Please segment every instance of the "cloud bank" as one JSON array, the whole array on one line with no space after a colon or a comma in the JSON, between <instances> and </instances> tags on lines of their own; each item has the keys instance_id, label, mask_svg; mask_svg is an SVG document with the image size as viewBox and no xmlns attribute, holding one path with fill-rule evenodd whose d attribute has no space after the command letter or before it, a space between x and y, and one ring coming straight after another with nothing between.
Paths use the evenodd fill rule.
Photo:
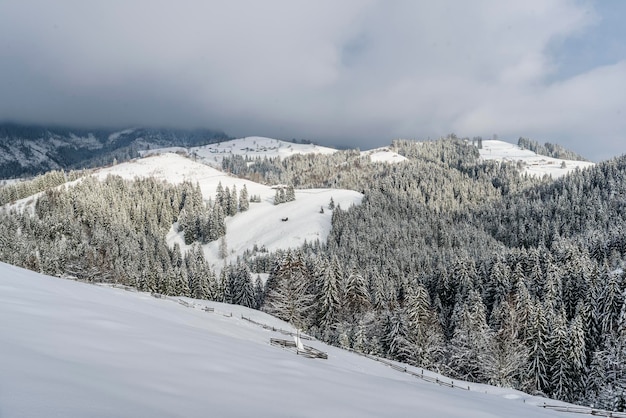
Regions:
<instances>
[{"instance_id":1,"label":"cloud bank","mask_svg":"<svg viewBox=\"0 0 626 418\"><path fill-rule=\"evenodd\" d=\"M560 143L596 160L624 152L623 135L626 130L626 60L618 58L574 72L562 67L576 50L568 50L568 39L583 39L602 25L603 15L590 3L567 0L511 2L488 0L457 2L357 0L296 2L287 0L248 1L150 0L91 2L64 0L4 0L0 6L0 118L31 122L99 126L149 125L218 128L236 136L263 135L285 138L305 138L329 144L365 147L384 144L397 137L414 138L435 137L453 132L463 136L496 134L513 141L520 136Z\"/></svg>"}]
</instances>

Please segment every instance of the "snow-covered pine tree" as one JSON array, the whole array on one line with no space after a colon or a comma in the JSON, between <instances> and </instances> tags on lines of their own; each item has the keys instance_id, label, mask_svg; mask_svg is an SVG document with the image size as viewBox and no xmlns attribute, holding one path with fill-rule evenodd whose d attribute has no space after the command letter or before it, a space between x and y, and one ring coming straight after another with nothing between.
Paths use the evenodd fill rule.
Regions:
<instances>
[{"instance_id":1,"label":"snow-covered pine tree","mask_svg":"<svg viewBox=\"0 0 626 418\"><path fill-rule=\"evenodd\" d=\"M491 332L487 325L485 307L478 292L472 289L456 316L456 324L452 338L449 345L449 359L448 363L456 376L465 380L474 381L484 381L487 375L486 365L484 361L484 354L493 350L492 346L493 342Z\"/></svg>"},{"instance_id":2,"label":"snow-covered pine tree","mask_svg":"<svg viewBox=\"0 0 626 418\"><path fill-rule=\"evenodd\" d=\"M407 321L409 342L411 341L413 350L410 359L411 363L427 368L437 368L444 359L445 344L442 329L436 317L436 313L431 309L430 298L427 289L420 284L410 288L406 300L405 306Z\"/></svg>"},{"instance_id":3,"label":"snow-covered pine tree","mask_svg":"<svg viewBox=\"0 0 626 418\"><path fill-rule=\"evenodd\" d=\"M320 279L320 292L317 298L318 314L318 321L319 326L322 330L327 329L334 325L337 321L340 308L340 302L341 298L339 281L340 279L333 268L331 263L322 266L322 273ZM339 264L336 258L332 262Z\"/></svg>"},{"instance_id":4,"label":"snow-covered pine tree","mask_svg":"<svg viewBox=\"0 0 626 418\"><path fill-rule=\"evenodd\" d=\"M238 210L238 195L236 185L233 185L232 190L229 196L229 199L227 207L228 207L228 215L231 216L235 216Z\"/></svg>"},{"instance_id":5,"label":"snow-covered pine tree","mask_svg":"<svg viewBox=\"0 0 626 418\"><path fill-rule=\"evenodd\" d=\"M250 201L246 185L244 184L240 193L239 198L239 211L244 212L248 210Z\"/></svg>"},{"instance_id":6,"label":"snow-covered pine tree","mask_svg":"<svg viewBox=\"0 0 626 418\"><path fill-rule=\"evenodd\" d=\"M292 184L289 184L286 189L285 196L285 202L295 201L296 197L295 196L295 192L294 188Z\"/></svg>"},{"instance_id":7,"label":"snow-covered pine tree","mask_svg":"<svg viewBox=\"0 0 626 418\"><path fill-rule=\"evenodd\" d=\"M308 292L311 279L301 254L295 254L289 251L284 258L278 261L268 280L264 308L267 312L289 322L295 326L301 328L308 326L313 305L314 295Z\"/></svg>"},{"instance_id":8,"label":"snow-covered pine tree","mask_svg":"<svg viewBox=\"0 0 626 418\"><path fill-rule=\"evenodd\" d=\"M256 304L253 284L252 284L250 271L247 265L242 263L231 269L230 272L230 282L232 287L231 296L232 294L231 303L253 308L254 308Z\"/></svg>"}]
</instances>

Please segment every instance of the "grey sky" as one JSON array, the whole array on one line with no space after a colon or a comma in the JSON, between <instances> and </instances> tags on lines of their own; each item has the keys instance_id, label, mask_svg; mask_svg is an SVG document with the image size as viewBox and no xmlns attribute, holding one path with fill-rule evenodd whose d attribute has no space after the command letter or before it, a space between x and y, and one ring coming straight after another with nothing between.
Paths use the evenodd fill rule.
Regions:
<instances>
[{"instance_id":1,"label":"grey sky","mask_svg":"<svg viewBox=\"0 0 626 418\"><path fill-rule=\"evenodd\" d=\"M513 142L520 136L560 143L596 161L625 152L626 112L626 33L618 17L626 15L626 2L549 0L401 1L349 0L335 1L251 0L247 1L77 0L0 0L0 118L29 122L98 126L125 126L148 125L217 128L235 136L253 135L309 139L327 144L366 147L388 144L392 138L428 138L455 132L459 136L494 135Z\"/></svg>"}]
</instances>

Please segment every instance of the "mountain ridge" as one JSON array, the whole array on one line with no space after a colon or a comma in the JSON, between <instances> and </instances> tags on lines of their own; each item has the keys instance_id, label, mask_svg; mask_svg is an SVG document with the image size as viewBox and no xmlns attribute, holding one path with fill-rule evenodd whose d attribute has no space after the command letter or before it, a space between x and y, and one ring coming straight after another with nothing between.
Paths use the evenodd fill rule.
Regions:
<instances>
[{"instance_id":1,"label":"mountain ridge","mask_svg":"<svg viewBox=\"0 0 626 418\"><path fill-rule=\"evenodd\" d=\"M0 124L0 178L13 178L39 174L52 170L65 169L78 169L109 164L115 161L124 161L139 156L138 151L154 147L175 146L193 146L230 138L224 132L207 129L190 130L163 128L135 128L129 129L52 127L36 125L24 125L13 123Z\"/></svg>"}]
</instances>

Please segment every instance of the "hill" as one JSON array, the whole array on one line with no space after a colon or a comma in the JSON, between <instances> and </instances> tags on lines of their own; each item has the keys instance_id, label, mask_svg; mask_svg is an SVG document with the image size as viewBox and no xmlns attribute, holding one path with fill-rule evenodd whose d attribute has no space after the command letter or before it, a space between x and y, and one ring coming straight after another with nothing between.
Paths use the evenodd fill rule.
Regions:
<instances>
[{"instance_id":1,"label":"hill","mask_svg":"<svg viewBox=\"0 0 626 418\"><path fill-rule=\"evenodd\" d=\"M206 260L212 260L213 267L221 268L224 263L233 262L247 251L252 252L255 248L270 251L300 248L305 242L325 241L330 231L332 210L326 210L320 214L320 208L327 208L331 199L338 205L345 209L361 202L362 195L356 191L337 189L313 189L295 190L295 200L278 205L274 204L276 188L232 176L206 165L176 154L160 152L156 155L98 170L95 175L102 180L109 175L117 175L129 180L139 177L152 178L178 184L187 181L199 184L204 199L215 199L219 185L230 190L242 191L245 186L249 195L256 195L260 201L251 204L248 210L226 219L226 233L225 238L228 248L227 258L219 258L219 244L216 240L204 247ZM185 245L183 234L173 227L169 232L167 240L170 245L177 243L185 250L190 246Z\"/></svg>"},{"instance_id":2,"label":"hill","mask_svg":"<svg viewBox=\"0 0 626 418\"><path fill-rule=\"evenodd\" d=\"M521 172L531 175L540 177L546 175L556 179L563 176L576 169L582 169L590 167L594 165L594 163L578 160L567 160L541 155L529 149L520 148L520 146L497 140L482 140L482 149L479 149L481 158L485 160L492 160L500 162L509 162L520 165Z\"/></svg>"},{"instance_id":3,"label":"hill","mask_svg":"<svg viewBox=\"0 0 626 418\"><path fill-rule=\"evenodd\" d=\"M224 166L224 159L231 159L236 156L249 162L264 159L283 159L297 155L306 155L310 154L327 155L335 153L339 150L310 143L293 143L265 137L246 137L191 148L174 147L155 149L141 152L142 155L149 155L167 152L184 152L196 159L221 170ZM401 162L407 159L386 147L385 147L363 151L360 154L369 158L375 162Z\"/></svg>"},{"instance_id":4,"label":"hill","mask_svg":"<svg viewBox=\"0 0 626 418\"><path fill-rule=\"evenodd\" d=\"M195 301L196 309L183 306L174 299L156 299L147 294L94 286L45 276L0 263L0 415L4 417L135 417L139 416L232 417L250 416L297 417L339 416L348 417L392 417L413 415L416 411L426 416L449 417L505 416L510 417L555 417L563 414L536 407L544 401L516 391L471 384L471 391L450 388L417 379L365 358L315 341L304 342L328 353L328 360L309 359L269 344L270 338L291 338L264 329L242 319L241 315L281 328L294 330L289 325L260 312L218 303ZM203 312L199 306L212 306L214 313Z\"/></svg>"}]
</instances>

